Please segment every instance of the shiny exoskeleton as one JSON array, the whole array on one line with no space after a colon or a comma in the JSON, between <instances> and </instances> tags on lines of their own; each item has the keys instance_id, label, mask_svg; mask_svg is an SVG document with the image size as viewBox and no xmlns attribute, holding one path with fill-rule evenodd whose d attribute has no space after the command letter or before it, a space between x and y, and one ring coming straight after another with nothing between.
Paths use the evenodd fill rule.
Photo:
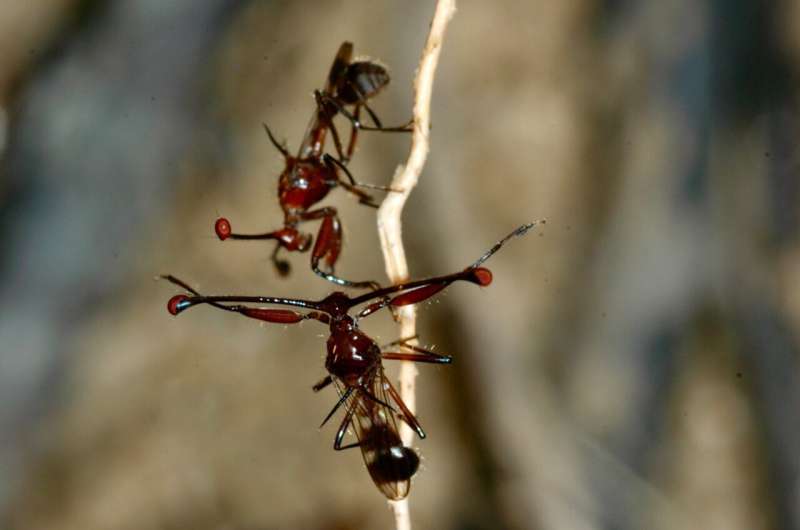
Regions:
<instances>
[{"instance_id":1,"label":"shiny exoskeleton","mask_svg":"<svg viewBox=\"0 0 800 530\"><path fill-rule=\"evenodd\" d=\"M357 182L344 165L353 154L358 129L391 132L410 132L409 125L398 127L383 127L377 116L368 106L367 100L377 95L389 82L389 74L383 66L371 61L352 62L353 45L345 41L341 46L334 61L323 89L314 92L317 106L297 155L293 156L275 138L268 126L264 126L270 140L285 158L285 168L279 178L278 199L284 214L284 226L278 230L257 234L239 234L232 231L231 224L225 217L216 220L215 231L220 240L273 240L277 243L272 255L272 260L280 274L287 274L290 268L288 262L277 257L280 250L304 252L310 248L313 238L311 234L300 232L298 225L304 222L318 220L322 221L311 255L311 267L314 272L327 280L342 286L377 288L377 283L368 281L354 282L335 276L335 268L342 246L342 228L336 209L332 207L312 208L326 197L333 188L340 186L356 196L361 204L376 208L377 204L363 188L386 189ZM333 119L340 113L352 122L349 146L344 150ZM333 138L339 159L323 152L328 130ZM361 108L365 108L375 123L375 127L364 126L359 120Z\"/></svg>"},{"instance_id":2,"label":"shiny exoskeleton","mask_svg":"<svg viewBox=\"0 0 800 530\"><path fill-rule=\"evenodd\" d=\"M323 421L323 426L343 404L346 412L335 437L334 448L340 450L360 446L368 470L378 488L390 499L399 499L408 494L411 478L418 466L418 456L410 449L403 447L397 432L396 417L402 419L423 439L425 433L413 413L409 410L392 384L384 375L382 360L395 360L446 364L451 362L451 358L411 344L409 339L397 341L382 348L358 327L360 319L386 308L396 308L415 304L428 299L456 281L465 281L487 287L492 281L492 273L481 265L511 238L525 234L536 222L518 228L496 244L472 264L460 272L386 287L355 297L337 291L318 301L266 296L204 296L174 276L163 277L190 293L173 296L168 303L168 311L175 316L194 306L204 304L262 321L283 324L293 324L308 320L316 320L329 326L325 366L328 374L312 388L318 391L334 383L341 397ZM347 445L341 445L347 430L352 425L358 442ZM265 308L253 306L280 305L302 310ZM350 315L352 309L363 305L357 313Z\"/></svg>"}]
</instances>

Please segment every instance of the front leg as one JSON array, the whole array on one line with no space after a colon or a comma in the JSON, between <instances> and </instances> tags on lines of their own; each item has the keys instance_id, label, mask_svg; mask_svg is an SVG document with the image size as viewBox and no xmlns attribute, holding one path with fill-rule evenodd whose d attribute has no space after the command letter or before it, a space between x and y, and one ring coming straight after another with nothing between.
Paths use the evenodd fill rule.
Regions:
<instances>
[{"instance_id":1,"label":"front leg","mask_svg":"<svg viewBox=\"0 0 800 530\"><path fill-rule=\"evenodd\" d=\"M338 285L354 288L367 288L375 290L380 288L379 283L372 281L352 281L341 278L334 274L335 266L341 250L343 238L341 224L334 208L328 207L302 214L300 218L304 221L322 218L322 223L318 232L315 244L311 254L311 267L314 273L327 280ZM320 261L323 261L327 270L322 270Z\"/></svg>"}]
</instances>

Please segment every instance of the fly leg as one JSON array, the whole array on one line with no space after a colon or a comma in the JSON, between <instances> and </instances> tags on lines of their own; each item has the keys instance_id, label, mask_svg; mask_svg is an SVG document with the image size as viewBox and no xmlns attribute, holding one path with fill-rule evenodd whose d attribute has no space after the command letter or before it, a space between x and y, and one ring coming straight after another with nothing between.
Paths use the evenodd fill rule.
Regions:
<instances>
[{"instance_id":1,"label":"fly leg","mask_svg":"<svg viewBox=\"0 0 800 530\"><path fill-rule=\"evenodd\" d=\"M354 400L348 409L337 431L334 442L334 450L338 451L356 447L359 447L361 443L360 441L343 446L342 442L347 431L347 428L351 422L357 406L358 406L357 402Z\"/></svg>"},{"instance_id":2,"label":"fly leg","mask_svg":"<svg viewBox=\"0 0 800 530\"><path fill-rule=\"evenodd\" d=\"M319 105L328 104L332 106L347 119L348 119L355 128L366 131L393 132L403 132L407 133L413 131L413 119L401 126L387 127L383 126L375 113L371 110L363 99L356 105L362 106L367 110L376 126L368 126L361 122L354 114L350 112L338 101L329 95L316 91L315 96Z\"/></svg>"},{"instance_id":3,"label":"fly leg","mask_svg":"<svg viewBox=\"0 0 800 530\"><path fill-rule=\"evenodd\" d=\"M318 232L315 244L311 254L311 268L319 276L331 282L345 287L358 288L369 288L374 290L380 288L379 283L372 281L352 281L341 278L334 274L335 265L338 259L341 249L343 236L340 222L335 209L331 207L326 207L304 213L300 216L303 221L318 219L322 219L322 223ZM324 262L327 270L322 270L320 261Z\"/></svg>"}]
</instances>

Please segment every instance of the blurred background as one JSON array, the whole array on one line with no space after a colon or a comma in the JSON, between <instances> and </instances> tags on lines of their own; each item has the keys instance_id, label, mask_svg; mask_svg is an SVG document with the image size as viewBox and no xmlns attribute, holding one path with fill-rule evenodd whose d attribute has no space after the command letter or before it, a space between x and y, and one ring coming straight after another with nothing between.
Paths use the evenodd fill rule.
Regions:
<instances>
[{"instance_id":1,"label":"blurred background","mask_svg":"<svg viewBox=\"0 0 800 530\"><path fill-rule=\"evenodd\" d=\"M484 2L462 0L445 40L434 90L432 152L405 212L403 233L414 278L460 270L513 227L543 217L548 225L510 244L488 262L496 281L487 289L457 283L418 311L421 342L456 358L451 367L420 366L417 413L430 436L415 443L423 459L409 498L417 529L800 529L800 342L800 166L797 69L800 64L800 0L676 0L671 2L611 0ZM333 529L393 528L392 515L365 470L358 451L333 452L334 424L316 428L336 399L332 388L315 395L309 387L323 376L326 328L312 321L296 326L269 325L202 307L173 319L164 304L179 289L154 277L171 272L206 293L324 297L333 287L310 273L307 254L292 254L292 277L279 279L269 261L271 244L218 242L211 227L220 214L244 232L276 229L281 221L275 186L284 162L263 133L263 121L297 150L334 54L342 40L391 67L392 83L373 105L386 124L401 124L411 116L412 80L433 11L433 1L31 0L0 4L0 459L0 527L10 529ZM346 278L385 280L373 212L338 189L324 203L339 208L347 236L337 271ZM385 185L410 148L406 135L363 133L350 168L358 180ZM383 343L398 338L387 314L365 321L365 329Z\"/></svg>"}]
</instances>

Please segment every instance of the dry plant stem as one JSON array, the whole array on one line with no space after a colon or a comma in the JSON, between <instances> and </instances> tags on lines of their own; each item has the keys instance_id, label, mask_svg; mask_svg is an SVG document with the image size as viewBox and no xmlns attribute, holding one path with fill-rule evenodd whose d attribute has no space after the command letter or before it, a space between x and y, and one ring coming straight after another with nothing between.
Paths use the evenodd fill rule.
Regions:
<instances>
[{"instance_id":1,"label":"dry plant stem","mask_svg":"<svg viewBox=\"0 0 800 530\"><path fill-rule=\"evenodd\" d=\"M378 211L378 229L387 275L394 285L409 279L408 267L402 240L401 216L406 200L417 183L427 158L429 149L430 105L434 76L445 28L455 11L455 0L439 0L425 47L422 54L414 84L415 93L413 114L414 124L410 154L406 164L399 166L390 185L392 189L401 191L389 193L382 203ZM401 396L410 409L414 410L413 380L416 373L413 363L404 361L401 365ZM414 306L400 308L400 337L411 337L416 335ZM413 438L413 431L403 423L401 431L404 444L409 445ZM409 372L408 367L412 376L409 381L404 380L403 373Z\"/></svg>"},{"instance_id":2,"label":"dry plant stem","mask_svg":"<svg viewBox=\"0 0 800 530\"><path fill-rule=\"evenodd\" d=\"M413 112L414 126L409 157L405 165L398 168L389 187L401 191L388 194L378 210L378 230L388 278L394 284L409 279L408 266L402 241L401 218L403 208L410 193L417 183L425 163L429 150L430 106L434 76L446 27L455 12L455 0L438 0L428 37L419 64L414 84L414 107ZM412 362L401 362L399 382L401 397L412 412L415 410L415 379L418 371ZM400 325L400 337L412 337L416 335L416 312L414 306L401 308L399 313ZM389 503L394 513L397 530L407 530L411 529L408 499ZM413 431L405 424L401 425L401 437L405 445L410 445L413 439Z\"/></svg>"}]
</instances>

